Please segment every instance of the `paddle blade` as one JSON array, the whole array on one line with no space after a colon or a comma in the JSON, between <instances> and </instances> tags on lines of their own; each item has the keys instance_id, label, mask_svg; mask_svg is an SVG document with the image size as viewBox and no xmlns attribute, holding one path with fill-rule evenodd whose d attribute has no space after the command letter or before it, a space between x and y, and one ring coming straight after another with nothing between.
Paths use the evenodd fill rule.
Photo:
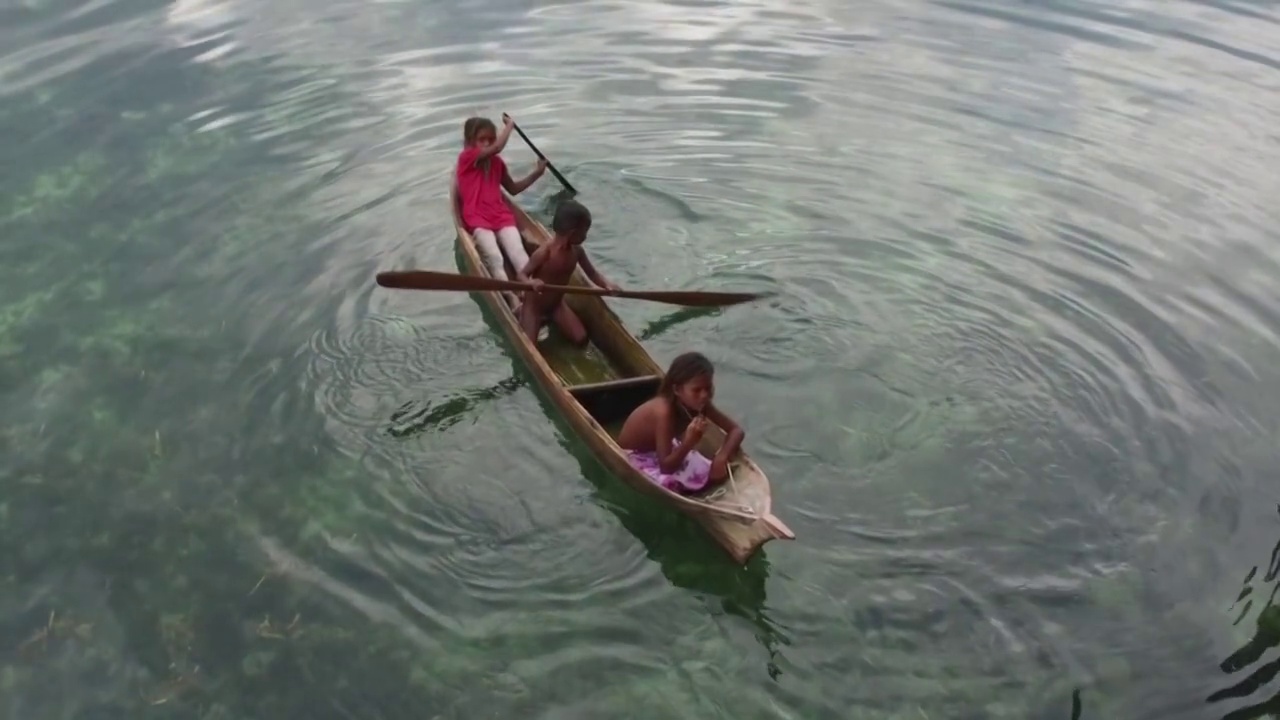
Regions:
<instances>
[{"instance_id":1,"label":"paddle blade","mask_svg":"<svg viewBox=\"0 0 1280 720\"><path fill-rule=\"evenodd\" d=\"M712 292L696 291L621 291L614 296L618 297L648 300L670 304L694 307L714 307L735 305L769 297L769 293Z\"/></svg>"}]
</instances>

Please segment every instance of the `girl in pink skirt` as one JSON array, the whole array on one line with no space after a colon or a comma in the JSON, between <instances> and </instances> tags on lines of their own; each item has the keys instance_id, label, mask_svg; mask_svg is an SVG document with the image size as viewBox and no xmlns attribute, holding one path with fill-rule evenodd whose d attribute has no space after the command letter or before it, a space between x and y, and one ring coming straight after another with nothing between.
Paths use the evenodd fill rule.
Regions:
<instances>
[{"instance_id":1,"label":"girl in pink skirt","mask_svg":"<svg viewBox=\"0 0 1280 720\"><path fill-rule=\"evenodd\" d=\"M657 395L634 410L628 418L618 437L618 444L627 452L630 463L658 484L674 492L688 494L699 492L727 477L729 461L740 446L745 436L741 427L712 404L714 367L701 353L689 352L674 359L664 377ZM695 449L704 434L708 418L727 432L727 438L711 460Z\"/></svg>"}]
</instances>

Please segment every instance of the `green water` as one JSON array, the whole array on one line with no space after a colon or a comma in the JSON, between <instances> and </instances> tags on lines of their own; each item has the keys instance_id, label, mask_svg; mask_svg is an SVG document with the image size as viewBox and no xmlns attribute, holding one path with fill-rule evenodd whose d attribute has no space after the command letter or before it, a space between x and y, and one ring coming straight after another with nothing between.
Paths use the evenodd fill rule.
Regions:
<instances>
[{"instance_id":1,"label":"green water","mask_svg":"<svg viewBox=\"0 0 1280 720\"><path fill-rule=\"evenodd\" d=\"M1278 702L1275 678L1280 330L1276 7L1262 2L1018 3L978 0L870 4L617 0L572 4L206 0L29 0L0 6L0 491L0 718L122 718L805 718L1066 718L1131 719L1260 718ZM471 296L377 289L377 270L413 267L456 271L446 183L466 116L509 112L579 190L596 219L586 246L606 275L628 288L774 291L771 301L714 311L610 300L660 364L695 348L717 363L717 402L747 427L747 449L772 479L775 511L799 534L737 569L694 524L620 485L559 424ZM549 174L519 200L545 221L559 189ZM515 138L504 155L518 176L535 156Z\"/></svg>"}]
</instances>

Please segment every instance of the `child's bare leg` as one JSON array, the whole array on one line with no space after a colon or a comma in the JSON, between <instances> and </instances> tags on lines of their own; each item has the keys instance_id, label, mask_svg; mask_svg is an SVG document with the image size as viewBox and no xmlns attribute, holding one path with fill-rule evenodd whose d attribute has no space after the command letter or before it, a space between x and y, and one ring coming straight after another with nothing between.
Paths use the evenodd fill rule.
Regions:
<instances>
[{"instance_id":1,"label":"child's bare leg","mask_svg":"<svg viewBox=\"0 0 1280 720\"><path fill-rule=\"evenodd\" d=\"M532 343L537 344L537 337L541 324L536 301L530 298L526 297L519 310L519 319L522 330Z\"/></svg>"},{"instance_id":2,"label":"child's bare leg","mask_svg":"<svg viewBox=\"0 0 1280 720\"><path fill-rule=\"evenodd\" d=\"M580 346L584 345L589 341L588 333L583 323L563 299L552 314L553 319L561 331L572 344Z\"/></svg>"}]
</instances>

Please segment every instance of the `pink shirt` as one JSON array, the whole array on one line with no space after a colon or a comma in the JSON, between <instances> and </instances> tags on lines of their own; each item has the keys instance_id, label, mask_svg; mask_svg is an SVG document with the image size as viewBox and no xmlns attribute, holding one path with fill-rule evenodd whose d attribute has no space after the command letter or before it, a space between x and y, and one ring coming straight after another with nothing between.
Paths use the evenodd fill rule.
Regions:
<instances>
[{"instance_id":1,"label":"pink shirt","mask_svg":"<svg viewBox=\"0 0 1280 720\"><path fill-rule=\"evenodd\" d=\"M503 199L501 182L506 172L506 165L500 156L495 154L488 158L487 167L477 166L476 159L482 149L478 147L469 147L462 150L458 157L456 172L458 191L463 221L469 230L486 229L496 232L504 227L515 226L515 217Z\"/></svg>"}]
</instances>

